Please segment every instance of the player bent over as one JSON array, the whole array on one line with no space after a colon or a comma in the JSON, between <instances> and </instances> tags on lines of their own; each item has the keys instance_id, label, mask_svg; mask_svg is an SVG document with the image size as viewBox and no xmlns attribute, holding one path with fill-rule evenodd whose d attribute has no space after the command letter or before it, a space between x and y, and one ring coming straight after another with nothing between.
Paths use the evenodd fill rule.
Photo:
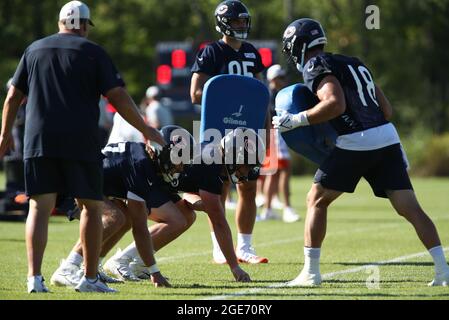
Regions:
<instances>
[{"instance_id":1,"label":"player bent over","mask_svg":"<svg viewBox=\"0 0 449 320\"><path fill-rule=\"evenodd\" d=\"M186 192L183 204L189 203L189 207L197 210L206 212L211 222L211 227L217 237L217 244L222 251L234 276L235 280L245 282L250 280L249 275L238 266L238 262L233 245L231 232L225 216L225 211L221 200L221 196L224 182L230 180L235 183L243 183L248 180L249 173L256 167L260 165L263 160L256 156L265 154L265 148L262 141L253 130L240 128L231 132L221 141L221 145L202 145L202 163L186 165L178 180L170 184L172 193ZM128 248L112 257L104 266L121 264L124 269L127 264L131 266L133 272L139 277L146 277L141 271L141 263L132 243ZM238 141L244 135L249 136L243 146ZM208 159L219 159L218 163L212 163ZM232 155L233 158L226 161L226 155ZM115 275L119 272L108 269ZM167 235L167 240L171 237Z\"/></svg>"},{"instance_id":2,"label":"player bent over","mask_svg":"<svg viewBox=\"0 0 449 320\"><path fill-rule=\"evenodd\" d=\"M417 200L407 172L407 162L402 149L399 136L393 124L388 121L392 115L392 108L382 91L374 82L371 72L360 59L323 52L327 40L320 22L310 19L299 19L290 24L283 35L283 50L294 63L302 74L306 85L321 101L312 108L298 114L283 113L273 118L273 125L283 132L299 127L329 121L339 135L336 143L336 147L320 167L315 176L313 184L307 198L307 216L305 226L304 268L298 277L289 284L293 286L313 286L320 285L322 281L319 267L320 249L326 233L327 209L332 202L345 192L352 193L362 176L368 181L377 197L388 198L396 211L413 225L420 239L431 255L435 264L435 278L429 285L436 286L449 285L449 270L437 231L432 221L421 208Z\"/></svg>"}]
</instances>

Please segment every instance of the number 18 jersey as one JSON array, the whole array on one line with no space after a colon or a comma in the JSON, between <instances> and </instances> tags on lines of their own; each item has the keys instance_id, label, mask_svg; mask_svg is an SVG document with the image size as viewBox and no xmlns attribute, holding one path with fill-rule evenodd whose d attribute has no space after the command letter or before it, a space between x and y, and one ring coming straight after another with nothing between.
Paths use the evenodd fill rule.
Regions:
<instances>
[{"instance_id":1,"label":"number 18 jersey","mask_svg":"<svg viewBox=\"0 0 449 320\"><path fill-rule=\"evenodd\" d=\"M331 124L340 136L358 132L381 126L389 123L385 118L377 99L375 86L371 72L359 59L347 56L324 53L309 60L304 69L303 74L304 82L312 92L316 94L318 86L325 76L332 75L337 78L344 92L346 103L346 109L344 113L338 117L330 121Z\"/></svg>"}]
</instances>

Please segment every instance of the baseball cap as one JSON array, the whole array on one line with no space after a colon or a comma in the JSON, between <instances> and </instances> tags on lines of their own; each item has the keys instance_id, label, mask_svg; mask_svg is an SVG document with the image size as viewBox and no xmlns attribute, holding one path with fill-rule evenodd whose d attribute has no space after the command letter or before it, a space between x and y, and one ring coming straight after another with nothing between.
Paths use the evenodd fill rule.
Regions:
<instances>
[{"instance_id":1,"label":"baseball cap","mask_svg":"<svg viewBox=\"0 0 449 320\"><path fill-rule=\"evenodd\" d=\"M159 88L156 86L150 86L146 91L146 97L149 98L153 98L159 96L160 92Z\"/></svg>"},{"instance_id":2,"label":"baseball cap","mask_svg":"<svg viewBox=\"0 0 449 320\"><path fill-rule=\"evenodd\" d=\"M267 74L267 80L270 81L278 77L286 76L286 72L285 71L279 64L275 64L268 69Z\"/></svg>"},{"instance_id":3,"label":"baseball cap","mask_svg":"<svg viewBox=\"0 0 449 320\"><path fill-rule=\"evenodd\" d=\"M86 19L88 20L90 25L94 26L93 22L91 21L89 8L87 5L80 1L71 1L67 3L66 3L61 9L59 16L60 21L64 20L81 19Z\"/></svg>"}]
</instances>

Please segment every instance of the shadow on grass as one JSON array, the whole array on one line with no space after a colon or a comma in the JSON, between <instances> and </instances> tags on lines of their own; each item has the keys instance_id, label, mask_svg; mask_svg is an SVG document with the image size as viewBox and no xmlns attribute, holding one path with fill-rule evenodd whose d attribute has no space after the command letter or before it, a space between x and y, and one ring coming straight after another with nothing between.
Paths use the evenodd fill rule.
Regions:
<instances>
[{"instance_id":1,"label":"shadow on grass","mask_svg":"<svg viewBox=\"0 0 449 320\"><path fill-rule=\"evenodd\" d=\"M25 242L25 239L1 239L0 237L0 242L10 242L17 243L21 243Z\"/></svg>"}]
</instances>

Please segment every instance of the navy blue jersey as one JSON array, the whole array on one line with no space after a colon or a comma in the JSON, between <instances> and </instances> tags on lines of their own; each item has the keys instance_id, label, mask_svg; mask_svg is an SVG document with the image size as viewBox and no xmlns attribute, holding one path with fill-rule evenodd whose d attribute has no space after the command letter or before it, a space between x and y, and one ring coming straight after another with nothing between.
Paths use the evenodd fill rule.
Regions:
<instances>
[{"instance_id":1,"label":"navy blue jersey","mask_svg":"<svg viewBox=\"0 0 449 320\"><path fill-rule=\"evenodd\" d=\"M339 135L344 135L362 131L389 123L384 116L377 99L375 86L371 72L359 59L347 56L325 53L310 59L304 68L303 76L305 84L312 92L316 94L317 88L324 77L328 75L332 75L336 77L343 89L346 101L346 109L344 113L330 122Z\"/></svg>"},{"instance_id":2,"label":"navy blue jersey","mask_svg":"<svg viewBox=\"0 0 449 320\"><path fill-rule=\"evenodd\" d=\"M63 158L72 160L87 161L100 161L101 157L100 151L101 147L98 127L100 94L105 95L110 89L125 85L108 55L101 47L81 36L70 34L56 34L34 42L28 47L21 59L11 84L28 96L26 115L27 120L25 126L24 158L45 157Z\"/></svg>"},{"instance_id":3,"label":"navy blue jersey","mask_svg":"<svg viewBox=\"0 0 449 320\"><path fill-rule=\"evenodd\" d=\"M198 53L196 60L191 70L194 73L204 73L210 76L222 75L223 74L239 75L251 77L255 77L255 75L262 72L265 68L262 62L261 56L255 47L249 43L243 41L241 48L237 51L222 41L220 40L208 45Z\"/></svg>"},{"instance_id":4,"label":"navy blue jersey","mask_svg":"<svg viewBox=\"0 0 449 320\"><path fill-rule=\"evenodd\" d=\"M102 151L105 157L103 161L104 175L104 196L113 197L124 199L130 198L130 192L144 200L148 208L157 208L169 201L167 192L163 192L164 184L162 178L158 173L156 165L149 157L146 151L144 143L126 142L108 144Z\"/></svg>"}]
</instances>

